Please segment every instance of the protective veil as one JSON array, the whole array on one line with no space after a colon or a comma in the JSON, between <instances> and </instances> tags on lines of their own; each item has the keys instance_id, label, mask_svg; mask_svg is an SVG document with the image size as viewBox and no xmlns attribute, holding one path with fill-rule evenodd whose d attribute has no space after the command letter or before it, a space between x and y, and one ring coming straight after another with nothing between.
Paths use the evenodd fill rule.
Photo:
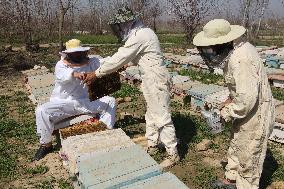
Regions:
<instances>
[{"instance_id":1,"label":"protective veil","mask_svg":"<svg viewBox=\"0 0 284 189\"><path fill-rule=\"evenodd\" d=\"M120 50L111 57L107 58L101 66L96 72L97 77L100 77L115 71L127 64L131 62L138 66L142 73L142 88L143 94L147 103L147 111L145 116L146 122L146 136L148 140L148 146L156 146L160 138L162 143L164 143L167 151L170 155L177 154L177 143L174 126L171 119L171 115L169 110L170 96L169 92L170 80L170 76L167 70L163 65L163 57L160 49L160 45L157 36L151 29L142 27L136 27L131 30L126 42L124 46L118 49Z\"/></svg>"},{"instance_id":2,"label":"protective veil","mask_svg":"<svg viewBox=\"0 0 284 189\"><path fill-rule=\"evenodd\" d=\"M36 112L36 117L37 133L40 137L40 144L46 144L52 141L52 135L54 128L54 124L66 118L82 114L99 114L100 118L99 120L106 124L109 129L113 128L115 121L115 115L116 109L115 98L106 96L90 103L88 91L87 87L83 84L81 80L75 79L72 75L73 72L88 72L95 71L99 66L99 60L95 58L92 59L90 59L90 63L86 65L78 67L70 67L61 60L58 62L55 68L55 87L51 96L50 101L42 105L37 107Z\"/></svg>"},{"instance_id":3,"label":"protective veil","mask_svg":"<svg viewBox=\"0 0 284 189\"><path fill-rule=\"evenodd\" d=\"M232 180L236 180L237 188L240 189L256 189L259 187L259 183L262 171L267 148L267 142L272 130L274 121L274 104L269 83L263 64L255 48L250 43L245 43L239 45L232 53L224 70L225 79L230 91L230 96L233 101L222 109L221 114L228 120L233 119L233 137L228 152L228 164L226 167L226 178Z\"/></svg>"}]
</instances>

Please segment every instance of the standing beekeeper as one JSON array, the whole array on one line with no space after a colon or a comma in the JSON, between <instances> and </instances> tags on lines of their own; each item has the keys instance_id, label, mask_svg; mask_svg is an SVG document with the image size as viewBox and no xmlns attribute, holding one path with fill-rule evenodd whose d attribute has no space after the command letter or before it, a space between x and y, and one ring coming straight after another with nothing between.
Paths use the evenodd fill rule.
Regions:
<instances>
[{"instance_id":1,"label":"standing beekeeper","mask_svg":"<svg viewBox=\"0 0 284 189\"><path fill-rule=\"evenodd\" d=\"M196 45L204 59L210 67L223 69L225 80L230 92L230 96L221 111L221 116L226 122L233 121L233 135L228 152L228 163L226 167L225 179L221 179L214 182L212 187L218 188L258 189L259 185L260 179L266 154L268 138L271 133L274 121L274 104L267 76L261 59L257 52L256 48L248 42L242 42L234 43L233 41L241 37L247 31L244 27L236 25L231 25L228 21L221 19L216 19L209 22L204 26L203 31L197 34L193 40L194 45Z\"/></svg>"},{"instance_id":2,"label":"standing beekeeper","mask_svg":"<svg viewBox=\"0 0 284 189\"><path fill-rule=\"evenodd\" d=\"M66 50L62 52L62 56L61 60L57 62L55 69L55 87L53 91L49 102L37 107L36 112L36 117L37 133L40 137L40 147L32 160L38 160L42 158L47 154L53 150L52 143L52 134L54 130L54 124L66 118L82 114L99 114L99 121L106 125L108 129L112 129L114 125L116 108L115 99L112 97L106 96L91 102L89 98L88 87L83 82L86 76L85 72L95 71L100 65L98 58L93 58L89 59L87 55L90 48L81 46L80 41L76 39L72 39L66 43Z\"/></svg>"},{"instance_id":3,"label":"standing beekeeper","mask_svg":"<svg viewBox=\"0 0 284 189\"><path fill-rule=\"evenodd\" d=\"M147 111L145 116L146 122L146 137L148 141L148 153L152 154L156 152L158 143L160 141L164 144L168 154L167 158L161 163L162 168L174 165L180 158L177 149L177 141L174 127L169 109L170 96L169 92L170 76L165 66L163 66L163 56L160 48L160 44L156 35L150 28L145 27L133 12L129 8L125 7L118 10L118 12L113 19L111 19L109 23L114 33L120 40L125 41L125 45L122 47L111 57L104 59L102 65L95 72L87 74L85 82L89 82L95 79L115 71L127 64L131 62L132 64L137 65L143 74L141 87L147 104Z\"/></svg>"}]
</instances>

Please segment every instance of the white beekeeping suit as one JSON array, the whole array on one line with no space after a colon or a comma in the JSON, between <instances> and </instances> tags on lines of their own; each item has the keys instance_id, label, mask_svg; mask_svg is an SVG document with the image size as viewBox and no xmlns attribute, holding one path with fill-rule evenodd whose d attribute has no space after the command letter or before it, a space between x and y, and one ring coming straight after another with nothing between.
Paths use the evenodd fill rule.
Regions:
<instances>
[{"instance_id":1,"label":"white beekeeping suit","mask_svg":"<svg viewBox=\"0 0 284 189\"><path fill-rule=\"evenodd\" d=\"M55 87L53 91L51 96L50 101L36 108L36 118L37 132L40 137L40 143L45 144L50 143L52 139L52 133L54 129L54 124L66 118L82 114L99 114L100 118L99 120L106 124L109 129L113 128L115 121L115 115L116 109L115 98L107 96L92 102L90 102L89 98L88 89L81 80L74 78L72 75L73 72L78 72L80 73L94 71L98 68L100 64L98 58L91 58L89 64L78 67L71 67L66 64L61 60L56 64L55 71Z\"/></svg>"},{"instance_id":2,"label":"white beekeeping suit","mask_svg":"<svg viewBox=\"0 0 284 189\"><path fill-rule=\"evenodd\" d=\"M267 76L261 59L256 50L250 43L245 43L238 46L230 57L227 65L224 70L225 80L229 88L231 97L234 101L227 105L222 111L223 116L227 119L235 119L233 123L233 128L234 136L231 142L228 154L228 164L226 167L226 178L232 180L236 180L236 185L238 189L258 189L267 147L267 142L272 130L274 119L274 110L275 108L271 91Z\"/></svg>"},{"instance_id":3,"label":"white beekeeping suit","mask_svg":"<svg viewBox=\"0 0 284 189\"><path fill-rule=\"evenodd\" d=\"M140 28L138 29L133 29L123 47L119 48L118 52L111 57L105 59L103 64L95 72L97 77L101 77L117 70L130 62L137 64L143 73L142 78L142 91L147 103L147 111L145 116L146 120L146 136L148 140L148 145L153 146L157 145L159 137L161 141L165 144L166 149L169 154L177 154L177 143L174 126L172 122L171 115L169 110L170 96L169 92L170 76L167 70L163 65L163 58L157 36L150 28Z\"/></svg>"},{"instance_id":4,"label":"white beekeeping suit","mask_svg":"<svg viewBox=\"0 0 284 189\"><path fill-rule=\"evenodd\" d=\"M255 47L248 43L234 44L234 40L239 38L247 31L244 27L237 25L231 25L228 21L221 19L215 19L210 21L203 27L203 31L196 35L193 42L197 47L202 56L209 66L222 68L224 73L225 80L230 92L230 98L226 101L225 105L221 110L221 116L226 122L233 121L232 131L233 135L228 152L228 162L225 174L226 179L219 179L212 183L212 188L222 188L255 189L259 188L259 183L263 167L263 163L266 155L267 145L268 139L271 133L274 121L274 111L275 107L268 79L262 61Z\"/></svg>"}]
</instances>

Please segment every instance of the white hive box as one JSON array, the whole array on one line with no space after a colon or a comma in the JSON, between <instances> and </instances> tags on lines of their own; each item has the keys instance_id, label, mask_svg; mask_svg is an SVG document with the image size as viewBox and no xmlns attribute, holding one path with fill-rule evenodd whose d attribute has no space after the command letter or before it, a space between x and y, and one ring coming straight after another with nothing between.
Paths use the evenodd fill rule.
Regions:
<instances>
[{"instance_id":1,"label":"white hive box","mask_svg":"<svg viewBox=\"0 0 284 189\"><path fill-rule=\"evenodd\" d=\"M273 141L280 142L278 143L283 143L284 145L284 124L283 124L276 122L274 125L274 127L269 139Z\"/></svg>"},{"instance_id":2,"label":"white hive box","mask_svg":"<svg viewBox=\"0 0 284 189\"><path fill-rule=\"evenodd\" d=\"M158 165L140 146L135 145L128 148L122 149L103 154L95 154L87 158L81 159L78 161L79 177L78 181L82 189L86 189L121 188L125 186L130 185L136 182L150 178L157 175L161 175L161 169Z\"/></svg>"},{"instance_id":3,"label":"white hive box","mask_svg":"<svg viewBox=\"0 0 284 189\"><path fill-rule=\"evenodd\" d=\"M183 183L174 175L170 173L163 173L165 174L158 175L145 180L140 181L127 186L120 188L123 189L188 189L188 187Z\"/></svg>"},{"instance_id":4,"label":"white hive box","mask_svg":"<svg viewBox=\"0 0 284 189\"><path fill-rule=\"evenodd\" d=\"M211 105L213 107L218 109L221 105L223 103L229 98L229 93L230 95L229 89L224 89L226 90L222 90L206 96L204 101L210 106Z\"/></svg>"},{"instance_id":5,"label":"white hive box","mask_svg":"<svg viewBox=\"0 0 284 189\"><path fill-rule=\"evenodd\" d=\"M122 149L136 144L120 129L115 129L113 130L108 130L100 132L86 134L75 136L68 137L67 139L62 140L62 148L60 154L63 160L64 164L71 174L76 174L78 171L76 161L77 163L78 158L84 157L88 157L96 154L97 153L104 153L119 149Z\"/></svg>"}]
</instances>

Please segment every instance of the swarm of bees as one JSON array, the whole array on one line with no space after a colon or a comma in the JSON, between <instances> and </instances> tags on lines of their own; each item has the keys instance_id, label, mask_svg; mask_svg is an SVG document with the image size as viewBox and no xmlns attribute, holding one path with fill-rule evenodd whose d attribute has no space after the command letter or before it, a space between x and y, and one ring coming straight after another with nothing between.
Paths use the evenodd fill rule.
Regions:
<instances>
[{"instance_id":1,"label":"swarm of bees","mask_svg":"<svg viewBox=\"0 0 284 189\"><path fill-rule=\"evenodd\" d=\"M89 97L91 101L94 101L98 99L111 94L121 89L120 74L117 72L115 72L98 79L97 79L88 86Z\"/></svg>"},{"instance_id":2,"label":"swarm of bees","mask_svg":"<svg viewBox=\"0 0 284 189\"><path fill-rule=\"evenodd\" d=\"M84 121L80 123L78 123L66 128L60 129L61 137L63 139L65 139L71 136L79 135L96 132L102 131L107 129L105 128L107 128L105 124L94 118L91 118L91 119Z\"/></svg>"}]
</instances>

